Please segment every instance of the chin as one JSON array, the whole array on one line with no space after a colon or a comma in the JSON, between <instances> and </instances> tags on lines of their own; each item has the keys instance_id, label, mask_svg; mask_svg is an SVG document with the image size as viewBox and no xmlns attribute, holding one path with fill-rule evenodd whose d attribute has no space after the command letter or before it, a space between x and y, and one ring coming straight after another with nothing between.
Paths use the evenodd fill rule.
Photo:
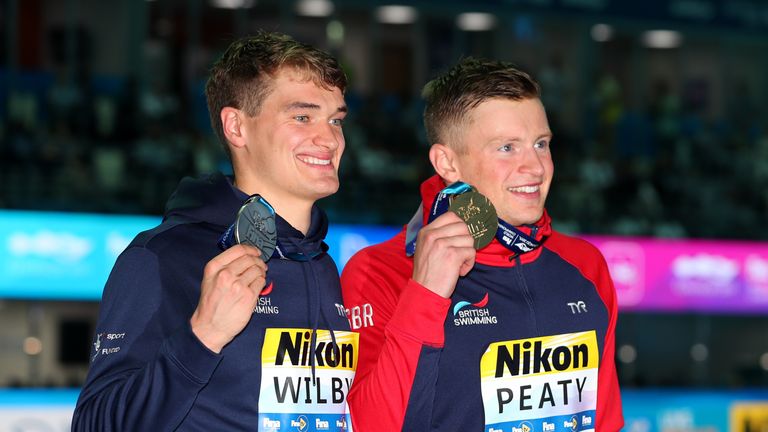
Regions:
<instances>
[{"instance_id":1,"label":"chin","mask_svg":"<svg viewBox=\"0 0 768 432\"><path fill-rule=\"evenodd\" d=\"M515 217L508 217L500 216L504 221L513 225L513 226L517 226L533 224L540 220L543 214L543 211L533 212L525 212L525 214L521 216L521 212L515 212Z\"/></svg>"},{"instance_id":2,"label":"chin","mask_svg":"<svg viewBox=\"0 0 768 432\"><path fill-rule=\"evenodd\" d=\"M327 197L334 194L338 191L339 187L337 184L335 187L322 188L316 189L313 193L314 199L317 200Z\"/></svg>"}]
</instances>

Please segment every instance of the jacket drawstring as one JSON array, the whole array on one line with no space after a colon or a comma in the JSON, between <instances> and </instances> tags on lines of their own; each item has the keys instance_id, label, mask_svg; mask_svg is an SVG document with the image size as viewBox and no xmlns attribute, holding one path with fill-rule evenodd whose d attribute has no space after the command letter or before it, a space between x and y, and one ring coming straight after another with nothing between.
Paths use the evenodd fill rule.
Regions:
<instances>
[{"instance_id":1,"label":"jacket drawstring","mask_svg":"<svg viewBox=\"0 0 768 432\"><path fill-rule=\"evenodd\" d=\"M324 323L329 330L333 346L336 346L336 339L332 328L330 322L320 306L320 302L321 292L319 280L316 272L312 263L313 258L304 248L300 243L294 239L290 239L294 246L298 248L307 259L313 283L311 284L314 288L307 287L307 293L309 300L309 304L312 309L312 315L311 325L312 329L309 354L313 385L315 383L316 377L315 352L317 345L317 334L321 316Z\"/></svg>"}]
</instances>

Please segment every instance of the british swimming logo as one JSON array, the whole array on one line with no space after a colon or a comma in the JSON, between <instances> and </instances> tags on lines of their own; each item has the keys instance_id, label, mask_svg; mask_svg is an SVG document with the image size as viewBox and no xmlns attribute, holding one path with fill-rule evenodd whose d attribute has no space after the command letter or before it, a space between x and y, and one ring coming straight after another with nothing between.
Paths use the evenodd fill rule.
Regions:
<instances>
[{"instance_id":1,"label":"british swimming logo","mask_svg":"<svg viewBox=\"0 0 768 432\"><path fill-rule=\"evenodd\" d=\"M454 326L481 325L498 324L497 317L490 314L490 310L486 307L489 301L489 296L487 292L484 297L479 301L475 303L471 303L467 301L461 301L456 304L453 309L454 321Z\"/></svg>"},{"instance_id":2,"label":"british swimming logo","mask_svg":"<svg viewBox=\"0 0 768 432\"><path fill-rule=\"evenodd\" d=\"M460 311L468 306L473 306L477 308L482 308L486 306L488 302L488 293L486 293L484 297L480 301L476 303L472 303L465 301L460 301L454 306L453 313L455 317L458 313Z\"/></svg>"},{"instance_id":3,"label":"british swimming logo","mask_svg":"<svg viewBox=\"0 0 768 432\"><path fill-rule=\"evenodd\" d=\"M270 281L261 291L259 295L261 296L265 296L269 295L272 291L273 290L274 282L272 281Z\"/></svg>"},{"instance_id":4,"label":"british swimming logo","mask_svg":"<svg viewBox=\"0 0 768 432\"><path fill-rule=\"evenodd\" d=\"M279 315L279 306L272 303L272 299L269 295L272 291L274 286L274 282L269 280L269 283L264 287L260 293L258 298L257 303L254 308L253 313L257 314L266 315Z\"/></svg>"}]
</instances>

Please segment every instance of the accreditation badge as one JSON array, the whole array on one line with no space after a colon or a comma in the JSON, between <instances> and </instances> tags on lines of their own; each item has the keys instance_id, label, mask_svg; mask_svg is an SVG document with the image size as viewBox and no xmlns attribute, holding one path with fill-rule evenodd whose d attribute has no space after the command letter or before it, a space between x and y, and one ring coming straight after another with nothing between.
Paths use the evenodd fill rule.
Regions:
<instances>
[{"instance_id":1,"label":"accreditation badge","mask_svg":"<svg viewBox=\"0 0 768 432\"><path fill-rule=\"evenodd\" d=\"M595 331L582 332L492 343L482 356L480 366L482 395L484 407L486 432L593 431L597 402L599 352Z\"/></svg>"},{"instance_id":2,"label":"accreditation badge","mask_svg":"<svg viewBox=\"0 0 768 432\"><path fill-rule=\"evenodd\" d=\"M353 381L358 359L358 334L347 331L333 331L333 338L329 330L317 330L314 347L312 343L312 329L289 328L267 328L262 352L262 375L258 409L259 415L258 431L294 431L303 432L326 431L346 432L353 430L347 405L346 398Z\"/></svg>"}]
</instances>

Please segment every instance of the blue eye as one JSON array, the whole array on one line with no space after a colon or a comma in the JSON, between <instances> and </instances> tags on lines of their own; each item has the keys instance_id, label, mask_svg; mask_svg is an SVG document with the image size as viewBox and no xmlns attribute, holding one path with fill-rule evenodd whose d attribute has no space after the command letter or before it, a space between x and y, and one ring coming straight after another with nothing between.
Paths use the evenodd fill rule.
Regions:
<instances>
[{"instance_id":1,"label":"blue eye","mask_svg":"<svg viewBox=\"0 0 768 432\"><path fill-rule=\"evenodd\" d=\"M305 115L298 115L294 116L294 119L300 122L304 123L309 121L309 116Z\"/></svg>"},{"instance_id":2,"label":"blue eye","mask_svg":"<svg viewBox=\"0 0 768 432\"><path fill-rule=\"evenodd\" d=\"M330 122L332 125L339 126L343 126L344 120L345 119L334 119L330 120Z\"/></svg>"},{"instance_id":3,"label":"blue eye","mask_svg":"<svg viewBox=\"0 0 768 432\"><path fill-rule=\"evenodd\" d=\"M542 141L538 141L535 145L536 148L540 149L544 149L548 148L549 144L549 142L545 140L540 140Z\"/></svg>"},{"instance_id":4,"label":"blue eye","mask_svg":"<svg viewBox=\"0 0 768 432\"><path fill-rule=\"evenodd\" d=\"M511 151L512 147L511 145L507 144L508 145L504 145L498 148L499 151L503 152L507 152Z\"/></svg>"}]
</instances>

